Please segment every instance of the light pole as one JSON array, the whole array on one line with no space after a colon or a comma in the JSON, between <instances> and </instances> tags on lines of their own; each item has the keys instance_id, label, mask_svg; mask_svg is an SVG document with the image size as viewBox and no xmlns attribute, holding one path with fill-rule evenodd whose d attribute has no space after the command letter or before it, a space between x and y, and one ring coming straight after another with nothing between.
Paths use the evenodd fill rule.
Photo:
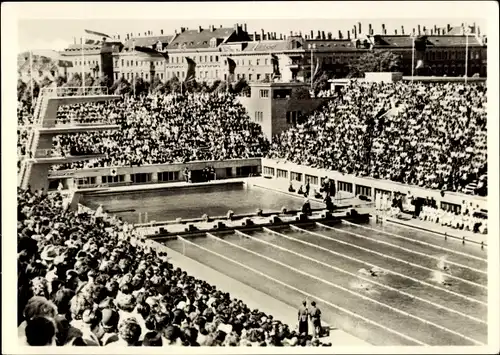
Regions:
<instances>
[{"instance_id":1,"label":"light pole","mask_svg":"<svg viewBox=\"0 0 500 355\"><path fill-rule=\"evenodd\" d=\"M469 28L467 24L465 24L464 32L466 37L465 57L465 84L467 84L468 66L468 42Z\"/></svg>"}]
</instances>

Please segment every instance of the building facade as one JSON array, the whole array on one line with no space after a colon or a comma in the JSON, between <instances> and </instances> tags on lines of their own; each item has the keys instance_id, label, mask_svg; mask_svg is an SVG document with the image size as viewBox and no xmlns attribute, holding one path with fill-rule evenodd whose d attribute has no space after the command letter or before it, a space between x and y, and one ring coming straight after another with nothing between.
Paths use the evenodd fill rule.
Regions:
<instances>
[{"instance_id":1,"label":"building facade","mask_svg":"<svg viewBox=\"0 0 500 355\"><path fill-rule=\"evenodd\" d=\"M321 31L304 34L291 32L288 36L264 31L248 33L246 25L236 24L232 27L220 27L210 26L206 29L200 27L194 30L183 28L171 35L154 36L151 30L139 35L127 34L122 43L116 37L100 46L84 45L83 56L81 43L72 45L63 52L73 61L73 67L67 74L81 73L82 69L93 76L106 75L113 81L122 77L130 81L135 77L140 77L147 81L158 79L164 82L174 78L184 81L188 64L185 57L191 58L196 64L196 81L211 83L218 80L229 80L228 57L236 63L233 81L243 79L248 82L291 81L310 82L312 76L317 70L335 78L343 78L349 74L351 65L368 52L390 51L400 56L403 75L414 75L461 76L465 75L465 57L467 52L467 75L486 76L486 61L487 44L486 39L475 26L470 26L467 35L462 27L453 27L426 29L416 28L406 35L404 27L392 34L388 34L384 24L377 35L370 24L365 33L359 23L345 33L339 32L335 39L332 34ZM148 53L135 50L136 46L154 49ZM101 55L106 46L106 56Z\"/></svg>"}]
</instances>

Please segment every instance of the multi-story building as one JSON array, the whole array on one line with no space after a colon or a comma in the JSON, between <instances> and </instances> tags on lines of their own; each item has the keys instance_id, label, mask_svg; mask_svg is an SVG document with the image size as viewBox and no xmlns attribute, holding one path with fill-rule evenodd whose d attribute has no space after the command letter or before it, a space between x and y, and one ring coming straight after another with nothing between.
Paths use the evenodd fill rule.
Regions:
<instances>
[{"instance_id":1,"label":"multi-story building","mask_svg":"<svg viewBox=\"0 0 500 355\"><path fill-rule=\"evenodd\" d=\"M345 33L339 32L335 39L332 34L319 31L306 34L294 33L286 35L262 31L249 34L245 25L236 24L233 28L211 26L207 29L199 28L195 30L183 28L171 35L155 35L150 31L137 35L127 34L122 45L118 36L100 46L85 45L82 57L82 45L74 44L64 51L65 55L72 57L73 67L67 74L79 73L83 70L94 75L108 75L113 81L121 77L130 80L135 77L141 77L148 82L156 78L164 82L175 77L181 80L185 79L187 65L186 56L196 62L196 81L209 83L218 80L227 80L229 76L228 57L236 63L234 80L243 79L249 82L269 82L273 78L283 82L296 81L308 82L318 65L321 71L337 78L345 77L350 72L350 66L364 54L371 51L390 51L400 56L403 75L412 75L412 69L415 75L460 76L465 75L465 51L468 55L467 74L486 76L486 39L475 25L469 27L469 35L464 34L463 26L427 29L419 27L406 34L403 27L392 35L387 33L385 25L377 35L370 24L364 33L360 23ZM134 46L149 47L163 53L137 51Z\"/></svg>"}]
</instances>

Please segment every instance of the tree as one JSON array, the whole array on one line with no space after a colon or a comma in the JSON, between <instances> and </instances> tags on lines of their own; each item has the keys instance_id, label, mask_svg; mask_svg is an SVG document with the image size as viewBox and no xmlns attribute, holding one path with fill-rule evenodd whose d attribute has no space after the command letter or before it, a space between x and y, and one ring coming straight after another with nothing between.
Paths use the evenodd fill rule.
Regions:
<instances>
[{"instance_id":1,"label":"tree","mask_svg":"<svg viewBox=\"0 0 500 355\"><path fill-rule=\"evenodd\" d=\"M65 86L70 87L81 87L82 85L81 75L78 73L74 73L70 80L67 82Z\"/></svg>"},{"instance_id":2,"label":"tree","mask_svg":"<svg viewBox=\"0 0 500 355\"><path fill-rule=\"evenodd\" d=\"M45 76L40 83L40 87L43 88L44 88L50 85L51 83L52 85L52 81L46 76Z\"/></svg>"},{"instance_id":3,"label":"tree","mask_svg":"<svg viewBox=\"0 0 500 355\"><path fill-rule=\"evenodd\" d=\"M305 87L298 87L297 89L292 92L292 98L297 100L308 99L310 98L310 94L308 89Z\"/></svg>"},{"instance_id":4,"label":"tree","mask_svg":"<svg viewBox=\"0 0 500 355\"><path fill-rule=\"evenodd\" d=\"M327 73L322 73L321 76L317 77L312 86L313 87L313 91L316 95L320 92L324 90L328 90L330 85L329 84L328 80L330 79Z\"/></svg>"},{"instance_id":5,"label":"tree","mask_svg":"<svg viewBox=\"0 0 500 355\"><path fill-rule=\"evenodd\" d=\"M240 79L234 84L233 89L234 93L239 94L240 94L247 88L249 88L249 86L245 79Z\"/></svg>"},{"instance_id":6,"label":"tree","mask_svg":"<svg viewBox=\"0 0 500 355\"><path fill-rule=\"evenodd\" d=\"M180 82L178 78L177 77L173 77L166 82L165 86L168 92L171 93L180 91Z\"/></svg>"},{"instance_id":7,"label":"tree","mask_svg":"<svg viewBox=\"0 0 500 355\"><path fill-rule=\"evenodd\" d=\"M132 89L132 93L135 89L135 95L138 96L144 93L145 94L147 94L149 90L149 83L145 81L144 80L144 79L140 77L136 77L133 79ZM135 84L135 88L134 90L134 86Z\"/></svg>"},{"instance_id":8,"label":"tree","mask_svg":"<svg viewBox=\"0 0 500 355\"><path fill-rule=\"evenodd\" d=\"M59 87L63 86L66 82L66 78L62 76L57 76L56 80L55 78L55 82L57 86L58 87Z\"/></svg>"},{"instance_id":9,"label":"tree","mask_svg":"<svg viewBox=\"0 0 500 355\"><path fill-rule=\"evenodd\" d=\"M130 93L132 89L130 84L123 76L116 81L114 83L110 90L110 91L116 95L120 95Z\"/></svg>"},{"instance_id":10,"label":"tree","mask_svg":"<svg viewBox=\"0 0 500 355\"><path fill-rule=\"evenodd\" d=\"M85 76L85 87L92 87L94 83L95 80L94 79L90 74L91 73L86 73Z\"/></svg>"},{"instance_id":11,"label":"tree","mask_svg":"<svg viewBox=\"0 0 500 355\"><path fill-rule=\"evenodd\" d=\"M30 90L27 84L20 79L18 79L17 86L17 95L18 101L21 101L24 97L26 92Z\"/></svg>"},{"instance_id":12,"label":"tree","mask_svg":"<svg viewBox=\"0 0 500 355\"><path fill-rule=\"evenodd\" d=\"M399 71L401 66L401 57L389 51L377 51L375 52L369 52L363 55L354 63L349 67L349 77L364 77L365 72L390 72Z\"/></svg>"},{"instance_id":13,"label":"tree","mask_svg":"<svg viewBox=\"0 0 500 355\"><path fill-rule=\"evenodd\" d=\"M111 85L111 81L107 75L103 75L94 81L93 86L96 87L105 87L109 88L113 85Z\"/></svg>"}]
</instances>

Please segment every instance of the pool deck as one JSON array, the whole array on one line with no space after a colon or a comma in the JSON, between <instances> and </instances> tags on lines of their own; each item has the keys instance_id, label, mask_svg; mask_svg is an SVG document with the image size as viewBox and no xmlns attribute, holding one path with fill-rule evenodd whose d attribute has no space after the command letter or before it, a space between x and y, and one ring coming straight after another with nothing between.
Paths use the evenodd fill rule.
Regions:
<instances>
[{"instance_id":1,"label":"pool deck","mask_svg":"<svg viewBox=\"0 0 500 355\"><path fill-rule=\"evenodd\" d=\"M442 226L439 224L409 217L409 219L402 219L391 217L386 217L387 221L395 224L400 225L406 226L431 233L448 237L460 240L464 239L466 243L467 242L478 244L482 243L487 247L488 234L474 233L470 231L460 230L445 226Z\"/></svg>"},{"instance_id":2,"label":"pool deck","mask_svg":"<svg viewBox=\"0 0 500 355\"><path fill-rule=\"evenodd\" d=\"M173 265L182 269L195 278L201 279L215 286L222 291L230 293L232 298L236 298L242 300L252 309L258 309L289 325L290 329L294 329L297 324L297 310L299 305L295 308L270 296L247 285L225 275L207 266L189 258L163 245L150 240L151 245L156 249L158 248L167 252ZM370 346L372 345L345 332L342 330L323 322L323 326L330 326L330 336L320 338L322 342L331 342L333 346Z\"/></svg>"}]
</instances>

